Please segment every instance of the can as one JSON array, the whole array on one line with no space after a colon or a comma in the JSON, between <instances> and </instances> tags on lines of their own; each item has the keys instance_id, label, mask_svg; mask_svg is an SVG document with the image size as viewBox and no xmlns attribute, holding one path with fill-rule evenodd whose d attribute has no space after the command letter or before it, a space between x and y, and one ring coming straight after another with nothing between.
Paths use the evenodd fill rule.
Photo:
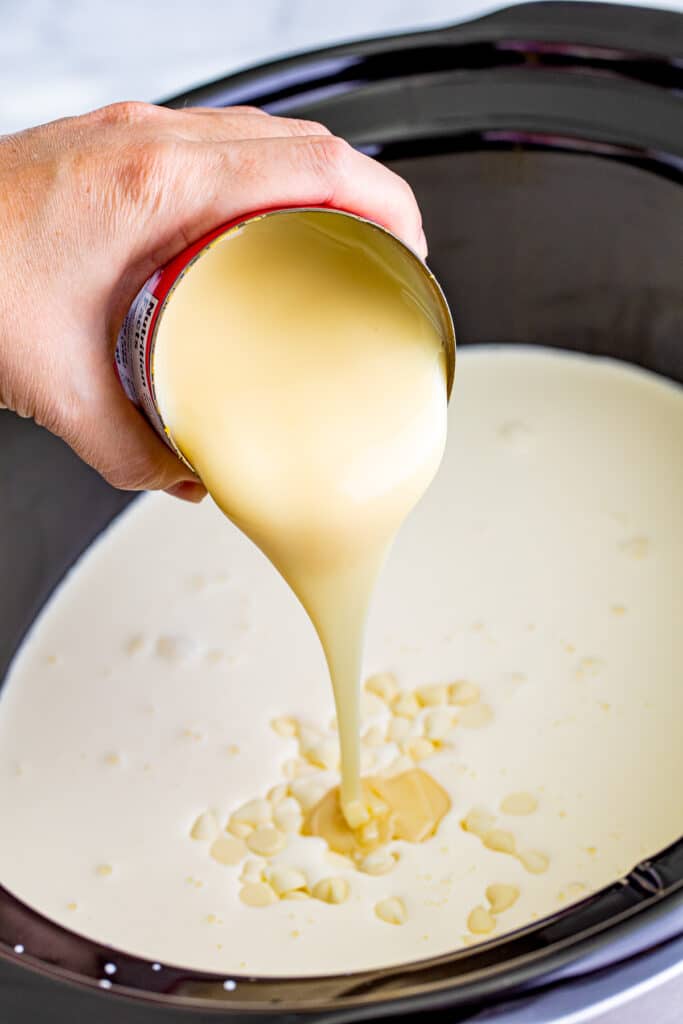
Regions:
<instances>
[{"instance_id":1,"label":"can","mask_svg":"<svg viewBox=\"0 0 683 1024\"><path fill-rule=\"evenodd\" d=\"M455 335L452 317L444 294L434 275L414 251L388 230L372 221L352 213L321 207L285 207L252 213L223 224L204 235L155 272L144 284L132 303L119 332L115 352L115 367L126 395L140 409L157 433L185 465L194 472L193 467L175 441L161 414L155 390L154 359L158 328L176 287L195 262L200 259L220 240L240 233L265 218L316 213L353 219L368 236L364 244L372 244L372 234L378 232L394 244L412 267L417 269L429 303L428 313L438 323L446 358L447 394L450 399L455 370Z\"/></svg>"}]
</instances>

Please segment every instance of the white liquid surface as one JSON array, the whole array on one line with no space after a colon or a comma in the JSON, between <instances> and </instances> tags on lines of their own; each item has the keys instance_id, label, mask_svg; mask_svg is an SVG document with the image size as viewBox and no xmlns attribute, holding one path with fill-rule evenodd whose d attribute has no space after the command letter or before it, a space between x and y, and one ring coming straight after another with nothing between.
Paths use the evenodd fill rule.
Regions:
<instances>
[{"instance_id":1,"label":"white liquid surface","mask_svg":"<svg viewBox=\"0 0 683 1024\"><path fill-rule=\"evenodd\" d=\"M88 553L48 605L20 652L0 699L0 881L17 896L67 927L148 959L221 972L283 975L333 973L405 962L450 951L462 945L470 913L493 882L518 886L520 899L497 919L495 934L515 928L611 881L682 834L680 797L683 639L682 621L683 393L659 378L613 363L527 349L480 349L461 353L444 463L437 479L402 531L379 586L370 620L366 673L393 670L404 688L465 678L478 684L495 717L484 729L455 728L453 745L420 764L448 790L454 805L434 838L420 845L397 844L401 857L394 871L378 878L348 871L352 897L339 907L308 899L254 910L238 901L240 867L219 866L189 833L198 814L211 807L222 825L236 806L282 781L282 763L296 754L296 742L273 733L270 720L287 713L326 729L334 709L324 661L303 609L263 556L209 502L197 509L158 495L142 499ZM550 859L547 872L533 876L514 858L485 848L459 821L475 806L489 810L522 848L540 850ZM313 879L331 874L321 840L297 838L279 858L306 867ZM499 811L502 799L521 790L538 798L538 811L518 818ZM389 896L404 900L408 920L398 928L378 919L372 907Z\"/></svg>"}]
</instances>

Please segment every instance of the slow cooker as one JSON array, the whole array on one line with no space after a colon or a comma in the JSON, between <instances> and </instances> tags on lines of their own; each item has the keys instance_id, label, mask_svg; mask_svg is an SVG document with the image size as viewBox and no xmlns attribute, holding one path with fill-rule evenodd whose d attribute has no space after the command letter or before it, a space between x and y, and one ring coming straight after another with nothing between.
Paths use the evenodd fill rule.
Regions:
<instances>
[{"instance_id":1,"label":"slow cooker","mask_svg":"<svg viewBox=\"0 0 683 1024\"><path fill-rule=\"evenodd\" d=\"M683 382L683 15L616 5L532 2L447 29L352 43L292 57L227 77L169 101L171 106L253 104L269 111L318 120L408 178L423 208L431 262L454 310L459 342L536 343L617 357ZM542 1022L614 1021L635 1020L679 1021L683 1012L683 838L599 893L523 929L458 953L397 968L313 979L225 978L144 961L70 933L0 889L0 1020L5 1024L95 1020L104 1024L144 1024L167 1020L200 1024L224 1019L348 1021L422 1014L449 1021ZM8 585L0 589L0 680L23 635L62 575L133 496L112 490L57 439L6 412L0 419L0 566Z\"/></svg>"}]
</instances>

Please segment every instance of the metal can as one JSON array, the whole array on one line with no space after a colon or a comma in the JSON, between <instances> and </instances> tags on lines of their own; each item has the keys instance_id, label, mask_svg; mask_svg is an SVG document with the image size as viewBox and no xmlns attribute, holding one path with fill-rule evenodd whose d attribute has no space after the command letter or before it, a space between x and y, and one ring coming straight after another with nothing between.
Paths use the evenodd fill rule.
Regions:
<instances>
[{"instance_id":1,"label":"metal can","mask_svg":"<svg viewBox=\"0 0 683 1024\"><path fill-rule=\"evenodd\" d=\"M302 213L331 215L354 219L362 232L368 231L367 244L372 244L372 233L380 232L383 237L390 239L409 266L418 270L419 280L429 305L427 312L438 323L446 357L448 398L452 390L455 368L455 336L452 318L443 292L431 271L413 250L386 229L371 221L348 212L319 207L287 207L253 213L223 224L200 238L152 275L140 289L125 318L118 336L115 352L115 367L122 385L129 399L140 409L163 440L189 468L193 468L176 443L160 412L155 389L154 358L158 329L165 310L177 285L197 260L201 259L218 241L246 230L265 218L276 216L295 216Z\"/></svg>"}]
</instances>

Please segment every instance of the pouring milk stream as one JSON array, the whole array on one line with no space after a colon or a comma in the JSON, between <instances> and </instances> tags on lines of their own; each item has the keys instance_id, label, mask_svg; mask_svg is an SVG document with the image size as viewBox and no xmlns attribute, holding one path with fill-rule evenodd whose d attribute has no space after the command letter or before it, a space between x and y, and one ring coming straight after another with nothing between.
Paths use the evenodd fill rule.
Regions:
<instances>
[{"instance_id":1,"label":"pouring milk stream","mask_svg":"<svg viewBox=\"0 0 683 1024\"><path fill-rule=\"evenodd\" d=\"M341 792L327 795L308 827L337 845L363 845L363 830L372 816L372 797L360 778L359 704L365 625L373 588L396 533L437 472L445 446L447 401L453 373L454 345L450 316L437 284L415 255L383 229L350 215L320 210L284 210L251 219L197 247L161 299L154 296L155 279L141 292L123 330L116 358L125 387L146 410L158 429L160 421L174 447L197 472L220 508L269 558L304 606L321 640L334 689L341 748ZM416 839L430 835L449 806L448 796L424 772L414 771L388 794L395 836ZM137 393L130 381L145 375L149 376Z\"/></svg>"}]
</instances>

